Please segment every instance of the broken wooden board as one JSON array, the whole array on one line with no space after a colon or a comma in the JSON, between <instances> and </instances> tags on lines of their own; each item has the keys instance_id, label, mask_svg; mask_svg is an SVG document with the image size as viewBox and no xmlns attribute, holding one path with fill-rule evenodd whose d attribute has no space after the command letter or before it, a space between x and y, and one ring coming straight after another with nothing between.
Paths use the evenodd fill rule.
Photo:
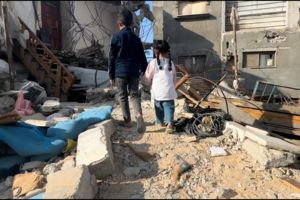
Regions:
<instances>
[{"instance_id":1,"label":"broken wooden board","mask_svg":"<svg viewBox=\"0 0 300 200\"><path fill-rule=\"evenodd\" d=\"M278 104L270 103L265 103L257 101L248 100L248 102L238 99L233 99L232 102L234 105L242 107L258 109L257 108L267 111L272 111L282 113L292 114L296 115L300 115L300 106L295 106Z\"/></svg>"},{"instance_id":2,"label":"broken wooden board","mask_svg":"<svg viewBox=\"0 0 300 200\"><path fill-rule=\"evenodd\" d=\"M280 181L284 184L297 192L300 192L300 183L292 179L287 177L282 177L284 178L280 178Z\"/></svg>"}]
</instances>

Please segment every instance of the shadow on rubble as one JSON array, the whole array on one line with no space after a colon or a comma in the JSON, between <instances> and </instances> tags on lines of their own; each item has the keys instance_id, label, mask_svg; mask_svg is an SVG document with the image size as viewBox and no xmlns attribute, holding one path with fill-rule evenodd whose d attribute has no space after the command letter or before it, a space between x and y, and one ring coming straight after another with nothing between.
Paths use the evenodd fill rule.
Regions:
<instances>
[{"instance_id":1,"label":"shadow on rubble","mask_svg":"<svg viewBox=\"0 0 300 200\"><path fill-rule=\"evenodd\" d=\"M142 181L147 178L155 176L158 172L158 166L155 154L150 151L150 145L146 143L137 143L144 135L137 133L134 122L132 128L125 128L120 125L121 121L113 119L116 126L116 131L111 137L114 160L115 170L115 174L111 177L107 178L99 187L99 192L98 198L108 199L126 199L130 198L139 199L145 199L144 192L144 185Z\"/></svg>"}]
</instances>

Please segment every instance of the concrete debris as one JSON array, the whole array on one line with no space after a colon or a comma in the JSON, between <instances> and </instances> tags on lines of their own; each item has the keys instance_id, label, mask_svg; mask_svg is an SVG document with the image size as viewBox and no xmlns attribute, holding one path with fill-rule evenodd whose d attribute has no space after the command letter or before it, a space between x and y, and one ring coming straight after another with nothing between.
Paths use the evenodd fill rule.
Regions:
<instances>
[{"instance_id":1,"label":"concrete debris","mask_svg":"<svg viewBox=\"0 0 300 200\"><path fill-rule=\"evenodd\" d=\"M226 156L227 154L227 153L222 147L218 147L212 146L214 147L210 147L210 154L212 157L219 156Z\"/></svg>"},{"instance_id":2,"label":"concrete debris","mask_svg":"<svg viewBox=\"0 0 300 200\"><path fill-rule=\"evenodd\" d=\"M19 174L14 177L14 179L12 189L14 190L20 188L20 190L19 192L15 192L17 193L16 196L21 196L27 194L28 192L38 188L40 188L43 186L44 182L44 177L41 175L35 172L31 172L33 173Z\"/></svg>"},{"instance_id":3,"label":"concrete debris","mask_svg":"<svg viewBox=\"0 0 300 200\"><path fill-rule=\"evenodd\" d=\"M45 101L41 108L42 112L45 113L52 113L59 110L60 108L60 104L58 100L49 100Z\"/></svg>"},{"instance_id":4,"label":"concrete debris","mask_svg":"<svg viewBox=\"0 0 300 200\"><path fill-rule=\"evenodd\" d=\"M238 140L243 141L245 138L245 127L233 121L226 121L225 124L225 128L223 132L223 133L230 132L232 135L234 139L240 139Z\"/></svg>"},{"instance_id":5,"label":"concrete debris","mask_svg":"<svg viewBox=\"0 0 300 200\"><path fill-rule=\"evenodd\" d=\"M63 160L63 164L62 165L61 170L65 170L70 169L75 167L75 157L73 156L69 156L67 157Z\"/></svg>"},{"instance_id":6,"label":"concrete debris","mask_svg":"<svg viewBox=\"0 0 300 200\"><path fill-rule=\"evenodd\" d=\"M261 145L266 146L273 149L291 152L292 153L300 154L300 147L293 144L287 142L281 139L266 135L261 133L263 131L257 131L255 132L251 130L247 129L246 128L245 135L246 137L256 142Z\"/></svg>"},{"instance_id":7,"label":"concrete debris","mask_svg":"<svg viewBox=\"0 0 300 200\"><path fill-rule=\"evenodd\" d=\"M29 171L35 169L43 169L43 168L46 164L45 162L39 161L30 161L32 162L28 162L24 164L23 165L20 169L23 171Z\"/></svg>"},{"instance_id":8,"label":"concrete debris","mask_svg":"<svg viewBox=\"0 0 300 200\"><path fill-rule=\"evenodd\" d=\"M100 179L113 174L114 168L113 156L110 138L114 130L114 126L112 120L107 120L93 126L96 128L89 129L79 135L78 140L76 160L77 165L88 165L90 172Z\"/></svg>"},{"instance_id":9,"label":"concrete debris","mask_svg":"<svg viewBox=\"0 0 300 200\"><path fill-rule=\"evenodd\" d=\"M81 165L70 169L64 170L51 174L47 177L47 181L46 190L44 196L45 199L90 199L94 198L98 190L97 186L97 182L95 176L91 175L87 166Z\"/></svg>"},{"instance_id":10,"label":"concrete debris","mask_svg":"<svg viewBox=\"0 0 300 200\"><path fill-rule=\"evenodd\" d=\"M8 113L12 111L13 111L15 104L15 100L12 98L8 96L2 96L4 97L0 97L0 103L1 101L0 108L0 115Z\"/></svg>"},{"instance_id":11,"label":"concrete debris","mask_svg":"<svg viewBox=\"0 0 300 200\"><path fill-rule=\"evenodd\" d=\"M229 199L235 196L236 196L237 193L233 190L229 188L217 188L217 198L220 199Z\"/></svg>"},{"instance_id":12,"label":"concrete debris","mask_svg":"<svg viewBox=\"0 0 300 200\"><path fill-rule=\"evenodd\" d=\"M113 99L117 93L117 88L115 87L111 87L107 88L91 88L87 90L86 97L87 102L97 103L102 102L109 99Z\"/></svg>"},{"instance_id":13,"label":"concrete debris","mask_svg":"<svg viewBox=\"0 0 300 200\"><path fill-rule=\"evenodd\" d=\"M140 173L140 168L138 167L128 167L123 171L125 172L123 172L125 176L129 177L136 176Z\"/></svg>"},{"instance_id":14,"label":"concrete debris","mask_svg":"<svg viewBox=\"0 0 300 200\"><path fill-rule=\"evenodd\" d=\"M48 164L44 167L43 172L44 175L48 175L54 173L59 170L59 168L56 163L52 163Z\"/></svg>"},{"instance_id":15,"label":"concrete debris","mask_svg":"<svg viewBox=\"0 0 300 200\"><path fill-rule=\"evenodd\" d=\"M291 153L276 150L272 149L268 149L268 148L248 139L246 139L243 143L242 148L257 161L265 168L280 167L282 167L290 165L296 162L296 155Z\"/></svg>"}]
</instances>

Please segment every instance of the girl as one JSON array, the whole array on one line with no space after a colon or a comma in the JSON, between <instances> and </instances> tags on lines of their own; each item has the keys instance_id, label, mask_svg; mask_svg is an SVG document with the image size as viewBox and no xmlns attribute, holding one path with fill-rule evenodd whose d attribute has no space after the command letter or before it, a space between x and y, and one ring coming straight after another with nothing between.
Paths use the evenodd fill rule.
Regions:
<instances>
[{"instance_id":1,"label":"girl","mask_svg":"<svg viewBox=\"0 0 300 200\"><path fill-rule=\"evenodd\" d=\"M154 52L156 58L151 61L148 66L145 73L145 84L151 85L150 84L152 81L151 95L154 100L155 111L156 115L156 123L162 126L167 125L166 129L166 133L173 134L173 128L174 114L175 108L174 101L177 97L175 86L176 82L176 70L174 65L170 58L170 46L165 40L159 40L154 43Z\"/></svg>"}]
</instances>

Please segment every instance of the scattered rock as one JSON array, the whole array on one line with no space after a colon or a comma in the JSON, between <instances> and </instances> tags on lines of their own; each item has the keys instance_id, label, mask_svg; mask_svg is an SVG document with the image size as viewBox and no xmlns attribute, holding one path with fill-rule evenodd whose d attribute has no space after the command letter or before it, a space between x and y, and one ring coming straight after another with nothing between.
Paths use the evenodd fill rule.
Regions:
<instances>
[{"instance_id":1,"label":"scattered rock","mask_svg":"<svg viewBox=\"0 0 300 200\"><path fill-rule=\"evenodd\" d=\"M41 108L42 112L45 113L52 113L59 110L60 108L60 102L57 100L49 100L45 101Z\"/></svg>"},{"instance_id":2,"label":"scattered rock","mask_svg":"<svg viewBox=\"0 0 300 200\"><path fill-rule=\"evenodd\" d=\"M96 127L88 130L84 132L79 135L78 140L76 160L76 165L87 165L89 168L91 173L95 175L96 177L100 179L113 174L114 170L114 165L113 156L110 138L114 131L114 126L112 120L107 120L95 125Z\"/></svg>"},{"instance_id":3,"label":"scattered rock","mask_svg":"<svg viewBox=\"0 0 300 200\"><path fill-rule=\"evenodd\" d=\"M69 156L65 158L61 168L61 170L65 170L67 169L74 168L75 166L75 157L73 156Z\"/></svg>"},{"instance_id":4,"label":"scattered rock","mask_svg":"<svg viewBox=\"0 0 300 200\"><path fill-rule=\"evenodd\" d=\"M13 185L12 187L14 191L16 188L20 188L21 190L19 196L20 194L21 196L35 189L42 187L44 183L44 177L41 175L35 172L31 172L33 173L19 174L14 177ZM18 195L14 195L14 196L18 196Z\"/></svg>"},{"instance_id":5,"label":"scattered rock","mask_svg":"<svg viewBox=\"0 0 300 200\"><path fill-rule=\"evenodd\" d=\"M124 170L123 174L124 173L127 177L136 176L140 173L140 168L138 167L128 167Z\"/></svg>"},{"instance_id":6,"label":"scattered rock","mask_svg":"<svg viewBox=\"0 0 300 200\"><path fill-rule=\"evenodd\" d=\"M237 193L233 190L229 188L217 188L217 198L228 199L233 197L237 195Z\"/></svg>"},{"instance_id":7,"label":"scattered rock","mask_svg":"<svg viewBox=\"0 0 300 200\"><path fill-rule=\"evenodd\" d=\"M29 171L35 169L43 168L46 164L45 162L37 161L30 161L32 162L28 162L24 164L21 168L22 171Z\"/></svg>"},{"instance_id":8,"label":"scattered rock","mask_svg":"<svg viewBox=\"0 0 300 200\"><path fill-rule=\"evenodd\" d=\"M11 187L13 184L14 177L10 176L6 178L5 183L6 188L7 187Z\"/></svg>"},{"instance_id":9,"label":"scattered rock","mask_svg":"<svg viewBox=\"0 0 300 200\"><path fill-rule=\"evenodd\" d=\"M52 164L48 164L44 167L43 172L44 175L48 175L54 173L59 170L59 169L56 163L50 163Z\"/></svg>"},{"instance_id":10,"label":"scattered rock","mask_svg":"<svg viewBox=\"0 0 300 200\"><path fill-rule=\"evenodd\" d=\"M4 97L0 97L0 103L1 101L0 108L0 115L5 114L12 111L14 108L15 104L15 100L12 98L8 96L2 96Z\"/></svg>"},{"instance_id":11,"label":"scattered rock","mask_svg":"<svg viewBox=\"0 0 300 200\"><path fill-rule=\"evenodd\" d=\"M214 147L210 147L210 153L212 157L217 156L226 156L227 154L227 152L221 147L216 147L212 146Z\"/></svg>"},{"instance_id":12,"label":"scattered rock","mask_svg":"<svg viewBox=\"0 0 300 200\"><path fill-rule=\"evenodd\" d=\"M44 195L45 200L46 199L90 199L94 198L98 190L97 183L95 176L91 175L87 166L82 165L66 170L62 170L57 172L53 174L48 175L47 180L46 191Z\"/></svg>"}]
</instances>

